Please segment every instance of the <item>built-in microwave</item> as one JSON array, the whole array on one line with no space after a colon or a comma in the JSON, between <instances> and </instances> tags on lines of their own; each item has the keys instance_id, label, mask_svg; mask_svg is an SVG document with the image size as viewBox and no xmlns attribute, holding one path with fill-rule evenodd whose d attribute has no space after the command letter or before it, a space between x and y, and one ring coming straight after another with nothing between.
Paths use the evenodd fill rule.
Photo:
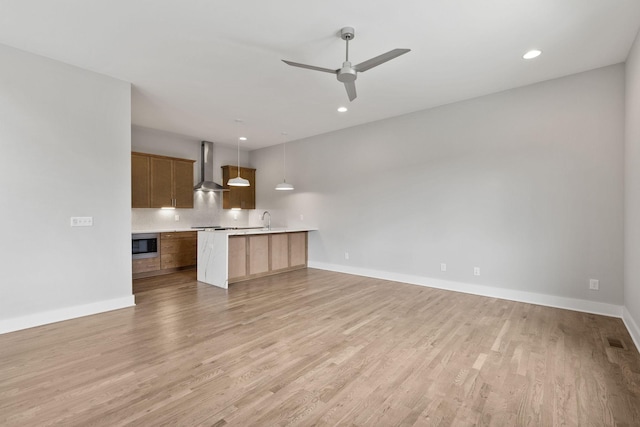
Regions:
<instances>
[{"instance_id":1,"label":"built-in microwave","mask_svg":"<svg viewBox=\"0 0 640 427\"><path fill-rule=\"evenodd\" d=\"M132 259L154 258L158 256L158 243L159 235L156 233L137 233L132 235Z\"/></svg>"}]
</instances>

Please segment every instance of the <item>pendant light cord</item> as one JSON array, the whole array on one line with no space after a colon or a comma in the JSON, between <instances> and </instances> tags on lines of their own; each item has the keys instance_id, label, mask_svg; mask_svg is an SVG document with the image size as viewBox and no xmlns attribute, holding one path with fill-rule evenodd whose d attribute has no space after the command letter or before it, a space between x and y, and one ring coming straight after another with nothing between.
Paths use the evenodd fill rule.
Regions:
<instances>
[{"instance_id":1,"label":"pendant light cord","mask_svg":"<svg viewBox=\"0 0 640 427\"><path fill-rule=\"evenodd\" d=\"M237 146L238 154L237 152L238 160L237 168L238 178L240 178L240 163L239 146L240 140L238 137Z\"/></svg>"},{"instance_id":2,"label":"pendant light cord","mask_svg":"<svg viewBox=\"0 0 640 427\"><path fill-rule=\"evenodd\" d=\"M283 174L284 182L286 182L286 141L283 146L283 155L284 153L283 160Z\"/></svg>"}]
</instances>

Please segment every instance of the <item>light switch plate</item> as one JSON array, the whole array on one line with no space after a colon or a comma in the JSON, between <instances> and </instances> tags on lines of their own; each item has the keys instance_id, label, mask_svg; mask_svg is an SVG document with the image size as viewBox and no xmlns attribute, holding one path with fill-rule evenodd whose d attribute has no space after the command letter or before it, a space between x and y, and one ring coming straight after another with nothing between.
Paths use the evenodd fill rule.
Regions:
<instances>
[{"instance_id":1,"label":"light switch plate","mask_svg":"<svg viewBox=\"0 0 640 427\"><path fill-rule=\"evenodd\" d=\"M93 217L71 217L70 224L73 227L80 227L93 226Z\"/></svg>"}]
</instances>

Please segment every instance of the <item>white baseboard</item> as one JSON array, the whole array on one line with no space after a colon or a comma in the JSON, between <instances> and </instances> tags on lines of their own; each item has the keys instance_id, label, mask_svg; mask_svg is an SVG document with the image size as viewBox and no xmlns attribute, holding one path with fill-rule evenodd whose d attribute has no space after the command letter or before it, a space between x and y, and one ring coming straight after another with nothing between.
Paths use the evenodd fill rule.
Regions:
<instances>
[{"instance_id":1,"label":"white baseboard","mask_svg":"<svg viewBox=\"0 0 640 427\"><path fill-rule=\"evenodd\" d=\"M405 283L465 293L527 303L609 316L621 318L623 314L623 306L611 304L536 293L458 282L405 274L389 272L318 262L308 261L308 267L337 272Z\"/></svg>"},{"instance_id":2,"label":"white baseboard","mask_svg":"<svg viewBox=\"0 0 640 427\"><path fill-rule=\"evenodd\" d=\"M626 326L635 344L636 348L640 351L640 328L629 312L624 306L622 319Z\"/></svg>"},{"instance_id":3,"label":"white baseboard","mask_svg":"<svg viewBox=\"0 0 640 427\"><path fill-rule=\"evenodd\" d=\"M132 295L130 296L70 307L62 309L48 311L25 316L0 320L0 334L2 334L29 328L71 319L123 308L135 306L135 297Z\"/></svg>"}]
</instances>

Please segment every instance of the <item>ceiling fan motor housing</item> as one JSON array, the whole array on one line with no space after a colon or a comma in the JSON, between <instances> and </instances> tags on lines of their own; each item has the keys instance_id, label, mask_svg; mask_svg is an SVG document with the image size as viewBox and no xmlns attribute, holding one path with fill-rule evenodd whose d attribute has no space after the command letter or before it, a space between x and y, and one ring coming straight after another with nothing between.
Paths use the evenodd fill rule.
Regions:
<instances>
[{"instance_id":1,"label":"ceiling fan motor housing","mask_svg":"<svg viewBox=\"0 0 640 427\"><path fill-rule=\"evenodd\" d=\"M343 40L353 40L355 36L355 29L352 27L342 27L340 35Z\"/></svg>"},{"instance_id":2,"label":"ceiling fan motor housing","mask_svg":"<svg viewBox=\"0 0 640 427\"><path fill-rule=\"evenodd\" d=\"M341 69L337 73L337 79L341 82L345 83L347 82L351 82L355 81L357 77L357 73L355 69L351 65L350 61L345 61Z\"/></svg>"}]
</instances>

